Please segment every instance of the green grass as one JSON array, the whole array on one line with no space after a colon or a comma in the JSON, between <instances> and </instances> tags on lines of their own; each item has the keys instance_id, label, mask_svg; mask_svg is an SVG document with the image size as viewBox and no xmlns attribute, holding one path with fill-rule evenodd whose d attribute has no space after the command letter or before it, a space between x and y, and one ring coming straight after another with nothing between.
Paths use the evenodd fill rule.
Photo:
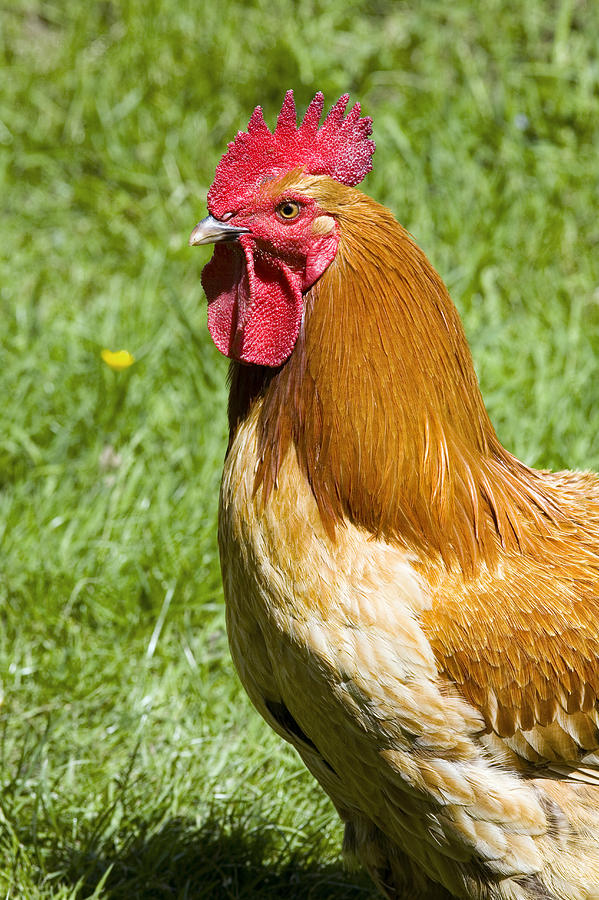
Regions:
<instances>
[{"instance_id":1,"label":"green grass","mask_svg":"<svg viewBox=\"0 0 599 900\"><path fill-rule=\"evenodd\" d=\"M204 198L220 153L259 101L272 123L286 88L294 87L300 107L320 88L332 103L346 88L374 118L378 153L364 189L391 208L416 237L448 283L465 322L489 411L506 446L534 465L599 468L599 6L595 3L493 0L484 4L286 0L103 2L12 0L0 9L0 203L2 207L0 387L0 687L0 896L8 898L371 898L369 884L344 870L339 854L341 831L334 812L295 757L260 721L238 685L227 651L215 534L218 484L225 443L226 365L207 337L199 272L210 253L187 248L188 233L204 212ZM128 348L138 361L126 372L112 373L99 358L101 347Z\"/></svg>"}]
</instances>

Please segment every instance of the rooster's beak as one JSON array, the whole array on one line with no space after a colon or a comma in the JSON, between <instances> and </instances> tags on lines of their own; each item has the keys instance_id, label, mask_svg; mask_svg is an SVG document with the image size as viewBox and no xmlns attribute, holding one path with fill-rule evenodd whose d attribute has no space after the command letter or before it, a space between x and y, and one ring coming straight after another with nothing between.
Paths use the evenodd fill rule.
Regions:
<instances>
[{"instance_id":1,"label":"rooster's beak","mask_svg":"<svg viewBox=\"0 0 599 900\"><path fill-rule=\"evenodd\" d=\"M250 229L236 226L220 221L209 215L198 223L193 230L189 239L189 245L194 246L226 241L233 241L243 234L248 233Z\"/></svg>"}]
</instances>

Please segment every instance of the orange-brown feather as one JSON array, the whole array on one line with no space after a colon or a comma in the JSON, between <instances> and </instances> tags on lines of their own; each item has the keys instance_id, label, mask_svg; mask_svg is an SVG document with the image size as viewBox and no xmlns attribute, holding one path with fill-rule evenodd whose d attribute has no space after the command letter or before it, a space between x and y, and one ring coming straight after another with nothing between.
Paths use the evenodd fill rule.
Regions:
<instances>
[{"instance_id":1,"label":"orange-brown feather","mask_svg":"<svg viewBox=\"0 0 599 900\"><path fill-rule=\"evenodd\" d=\"M525 550L536 541L536 533L550 533L554 522L562 519L559 494L549 481L514 458L500 445L485 410L460 319L438 274L407 233L388 211L361 193L324 177L300 177L294 172L270 188L282 192L289 188L311 194L339 224L341 237L337 258L307 295L305 319L295 350L281 370L248 370L233 363L230 415L232 430L258 393L264 397L260 426L262 454L257 479L267 499L288 446L293 442L329 532L347 518L381 537L401 542L471 573L481 561L496 562L500 548Z\"/></svg>"}]
</instances>

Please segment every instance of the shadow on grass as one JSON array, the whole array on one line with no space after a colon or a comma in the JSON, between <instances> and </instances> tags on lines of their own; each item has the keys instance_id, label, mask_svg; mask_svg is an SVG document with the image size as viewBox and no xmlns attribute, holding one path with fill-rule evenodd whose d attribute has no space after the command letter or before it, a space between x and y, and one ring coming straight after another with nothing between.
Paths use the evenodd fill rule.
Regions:
<instances>
[{"instance_id":1,"label":"shadow on grass","mask_svg":"<svg viewBox=\"0 0 599 900\"><path fill-rule=\"evenodd\" d=\"M248 830L245 822L220 822L213 818L200 826L183 819L172 819L151 835L139 833L113 855L104 849L70 852L61 861L66 881L78 887L79 897L102 896L116 900L162 898L200 898L208 900L257 900L261 898L289 898L293 900L372 900L374 891L366 876L347 872L341 864L319 863L319 847L309 846L300 852L280 847L281 837L266 829Z\"/></svg>"}]
</instances>

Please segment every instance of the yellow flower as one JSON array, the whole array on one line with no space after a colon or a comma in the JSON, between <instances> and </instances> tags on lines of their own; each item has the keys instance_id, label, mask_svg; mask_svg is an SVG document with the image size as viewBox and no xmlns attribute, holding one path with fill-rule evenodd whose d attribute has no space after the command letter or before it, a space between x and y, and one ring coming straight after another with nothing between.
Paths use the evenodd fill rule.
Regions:
<instances>
[{"instance_id":1,"label":"yellow flower","mask_svg":"<svg viewBox=\"0 0 599 900\"><path fill-rule=\"evenodd\" d=\"M101 354L102 359L113 371L121 371L131 366L135 361L134 357L128 350L113 351L106 349L102 349Z\"/></svg>"}]
</instances>

